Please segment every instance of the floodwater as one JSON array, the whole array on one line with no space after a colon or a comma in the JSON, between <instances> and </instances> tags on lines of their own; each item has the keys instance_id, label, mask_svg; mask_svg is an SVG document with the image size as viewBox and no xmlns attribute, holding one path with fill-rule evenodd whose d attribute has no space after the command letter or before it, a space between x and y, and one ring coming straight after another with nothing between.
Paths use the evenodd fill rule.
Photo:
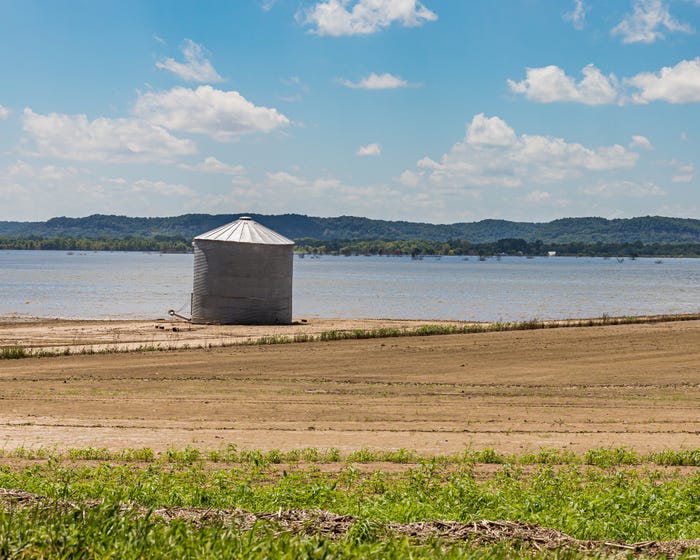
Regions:
<instances>
[{"instance_id":1,"label":"floodwater","mask_svg":"<svg viewBox=\"0 0 700 560\"><path fill-rule=\"evenodd\" d=\"M406 257L358 256L354 257L330 256L315 257L294 258L294 317L425 319L492 321L513 321L652 314L697 313L700 309L700 259L616 259L560 257L545 258L503 257L481 261L476 257L425 257L419 261ZM0 251L0 316L114 319L153 319L167 316L169 308L189 316L193 255L121 252Z\"/></svg>"}]
</instances>

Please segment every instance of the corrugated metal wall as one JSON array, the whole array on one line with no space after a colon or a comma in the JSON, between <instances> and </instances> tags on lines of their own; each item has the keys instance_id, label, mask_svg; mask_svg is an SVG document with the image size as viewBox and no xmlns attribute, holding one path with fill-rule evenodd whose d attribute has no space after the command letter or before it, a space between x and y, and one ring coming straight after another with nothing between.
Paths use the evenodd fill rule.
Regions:
<instances>
[{"instance_id":1,"label":"corrugated metal wall","mask_svg":"<svg viewBox=\"0 0 700 560\"><path fill-rule=\"evenodd\" d=\"M293 245L272 245L215 241L194 239L194 277L192 299L192 323L243 324L289 324L292 320Z\"/></svg>"}]
</instances>

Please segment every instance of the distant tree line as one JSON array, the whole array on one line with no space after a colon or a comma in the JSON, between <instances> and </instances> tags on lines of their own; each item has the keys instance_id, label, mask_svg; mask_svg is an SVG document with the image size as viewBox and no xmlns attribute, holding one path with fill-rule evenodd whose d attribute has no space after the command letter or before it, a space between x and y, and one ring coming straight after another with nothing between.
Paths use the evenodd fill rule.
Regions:
<instances>
[{"instance_id":1,"label":"distant tree line","mask_svg":"<svg viewBox=\"0 0 700 560\"><path fill-rule=\"evenodd\" d=\"M700 243L700 220L654 216L610 220L596 217L564 218L545 223L516 222L490 219L470 223L436 224L401 221L390 221L348 216L322 218L296 214L271 215L249 214L256 221L291 239L344 240L423 240L441 243L457 239L467 239L474 243L493 243L505 239L523 239L529 242L541 241L565 244L572 242L632 243L638 241L645 243ZM43 222L16 222L0 221L0 236L19 238L38 237L45 238L154 238L158 236L188 239L237 219L242 214L186 214L182 216L141 218L97 214L80 218L57 217Z\"/></svg>"},{"instance_id":2,"label":"distant tree line","mask_svg":"<svg viewBox=\"0 0 700 560\"><path fill-rule=\"evenodd\" d=\"M627 243L583 242L555 243L546 243L539 240L531 241L515 238L510 238L488 243L473 243L463 240L452 240L441 242L422 240L320 240L306 238L296 240L295 251L299 253L345 255L409 255L413 256L436 255L486 256L499 255L543 256L552 251L561 256L638 257L700 257L700 243L655 243L647 244L640 242Z\"/></svg>"},{"instance_id":3,"label":"distant tree line","mask_svg":"<svg viewBox=\"0 0 700 560\"><path fill-rule=\"evenodd\" d=\"M134 251L172 253L185 253L191 251L191 242L183 237L153 236L155 237L129 237L119 238L101 237L97 238L77 237L0 237L0 249L31 250L99 251Z\"/></svg>"},{"instance_id":4,"label":"distant tree line","mask_svg":"<svg viewBox=\"0 0 700 560\"><path fill-rule=\"evenodd\" d=\"M296 240L295 252L304 254L355 255L410 255L416 257L429 255L493 256L500 255L545 256L551 251L561 256L636 257L700 257L700 243L688 243L596 242L592 243L582 242L554 243L539 240L529 241L518 238L508 238L486 243L471 243L465 240L434 241L426 240L388 240L384 239L364 240L323 240L305 237ZM95 238L85 237L0 237L0 249L29 250L105 251L133 251L175 253L192 252L191 239L180 236L156 236L150 237Z\"/></svg>"}]
</instances>

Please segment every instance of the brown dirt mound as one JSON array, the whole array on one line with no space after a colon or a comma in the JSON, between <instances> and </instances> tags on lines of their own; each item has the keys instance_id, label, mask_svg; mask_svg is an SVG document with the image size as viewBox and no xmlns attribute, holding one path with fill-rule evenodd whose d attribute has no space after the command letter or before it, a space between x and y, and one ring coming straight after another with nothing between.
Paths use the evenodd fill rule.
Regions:
<instances>
[{"instance_id":1,"label":"brown dirt mound","mask_svg":"<svg viewBox=\"0 0 700 560\"><path fill-rule=\"evenodd\" d=\"M582 552L605 553L623 552L629 557L639 555L656 557L675 558L692 549L700 549L700 539L627 543L576 539L560 531L525 522L480 520L466 523L436 520L432 521L405 523L369 523L369 529L377 535L394 536L405 536L418 542L438 539L454 543L464 542L473 545L493 544L508 541L539 551L547 550L568 549ZM242 531L248 531L261 522L269 523L273 531L318 535L330 538L342 538L348 534L359 520L353 516L341 515L321 510L281 510L276 513L252 513L239 510L225 510L198 508L171 507L154 509L151 513L167 523L177 520L186 520L198 526L214 523L236 524ZM46 507L48 499L22 490L0 489L0 508L21 507ZM80 504L65 502L51 502L58 506L67 509L78 509L98 505L100 501L90 501ZM145 515L147 509L133 505L125 505L122 511Z\"/></svg>"}]
</instances>

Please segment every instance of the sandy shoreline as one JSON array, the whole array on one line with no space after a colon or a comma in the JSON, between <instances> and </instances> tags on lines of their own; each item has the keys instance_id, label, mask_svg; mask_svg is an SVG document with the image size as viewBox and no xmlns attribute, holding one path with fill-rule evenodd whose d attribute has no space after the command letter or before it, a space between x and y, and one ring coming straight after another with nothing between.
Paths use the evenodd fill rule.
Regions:
<instances>
[{"instance_id":1,"label":"sandy shoreline","mask_svg":"<svg viewBox=\"0 0 700 560\"><path fill-rule=\"evenodd\" d=\"M182 320L85 320L0 317L0 346L20 346L29 350L42 350L57 353L67 350L71 353L112 350L123 351L144 348L174 349L183 348L209 348L227 346L253 341L265 337L293 337L300 334L313 335L335 330L369 330L381 328L410 329L429 324L450 325L464 324L456 321L436 321L369 319L297 319L290 325L195 325Z\"/></svg>"},{"instance_id":2,"label":"sandy shoreline","mask_svg":"<svg viewBox=\"0 0 700 560\"><path fill-rule=\"evenodd\" d=\"M216 346L216 342L299 329L314 332L343 328L414 327L422 322L316 320L285 327L206 327L175 331L155 328L183 325L169 322L16 321L0 322L0 340L45 345L95 343L139 344L156 340L211 343L211 347L168 351L75 355L0 361L0 448L35 447L149 447L158 450L189 445L215 449L231 443L242 449L340 448L343 452L366 447L377 449L409 448L424 453L455 453L469 446L516 453L551 447L584 451L591 448L626 446L640 451L700 448L700 320L433 336L268 345Z\"/></svg>"},{"instance_id":3,"label":"sandy shoreline","mask_svg":"<svg viewBox=\"0 0 700 560\"><path fill-rule=\"evenodd\" d=\"M0 317L0 348L18 346L30 352L61 353L71 354L112 351L117 352L144 349L166 350L222 347L251 342L267 337L293 338L298 335L318 336L323 332L388 329L412 330L425 325L457 326L474 325L486 326L490 323L435 320L357 319L327 318L296 318L291 325L198 325L176 318L144 320L102 320L56 319L36 317ZM633 322L652 323L663 321L683 321L700 319L700 314L635 317ZM587 321L604 324L606 319L576 319L545 322L550 326L566 326Z\"/></svg>"}]
</instances>

